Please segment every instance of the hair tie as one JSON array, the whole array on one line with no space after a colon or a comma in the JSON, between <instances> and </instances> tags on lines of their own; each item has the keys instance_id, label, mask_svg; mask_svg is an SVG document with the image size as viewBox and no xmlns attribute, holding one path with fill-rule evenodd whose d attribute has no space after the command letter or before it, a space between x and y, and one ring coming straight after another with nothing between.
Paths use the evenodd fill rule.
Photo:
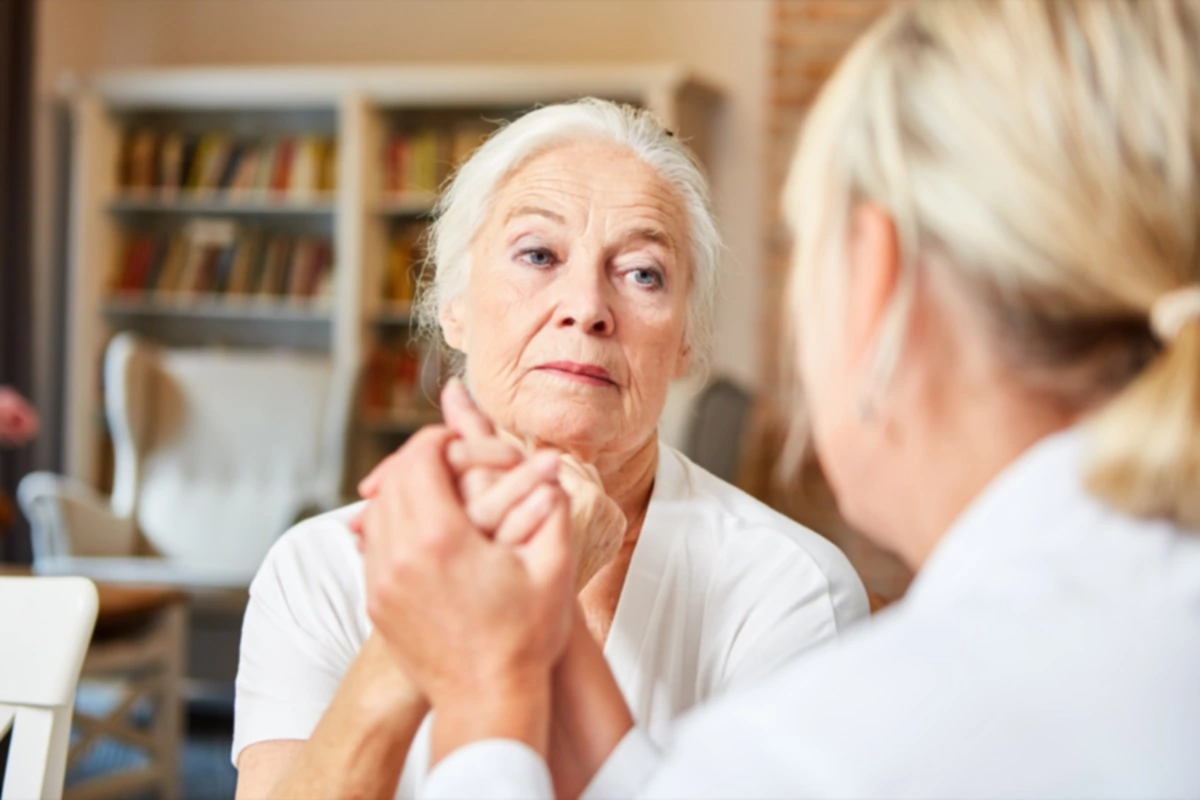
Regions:
<instances>
[{"instance_id":1,"label":"hair tie","mask_svg":"<svg viewBox=\"0 0 1200 800\"><path fill-rule=\"evenodd\" d=\"M1193 285L1167 292L1155 301L1150 312L1150 326L1156 337L1164 344L1168 344L1176 339L1183 328L1190 323L1200 322L1200 285Z\"/></svg>"}]
</instances>

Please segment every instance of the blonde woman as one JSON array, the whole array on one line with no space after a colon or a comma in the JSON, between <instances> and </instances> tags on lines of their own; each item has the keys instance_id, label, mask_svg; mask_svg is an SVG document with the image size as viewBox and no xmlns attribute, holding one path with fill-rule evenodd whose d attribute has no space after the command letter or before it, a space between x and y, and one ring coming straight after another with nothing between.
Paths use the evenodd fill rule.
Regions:
<instances>
[{"instance_id":1,"label":"blonde woman","mask_svg":"<svg viewBox=\"0 0 1200 800\"><path fill-rule=\"evenodd\" d=\"M565 502L552 485L511 508L522 545L489 541L468 523L443 452L458 440L450 430L426 431L396 462L366 522L368 598L378 630L435 707L434 760L425 797L546 796L550 786L543 763L552 717L548 678L555 663L594 667L592 688L566 716L594 796L1200 797L1200 348L1200 7L1185 2L955 1L901 6L873 28L841 66L809 118L790 178L786 208L797 239L792 304L813 441L846 516L920 571L907 598L844 642L694 713L676 726L669 747L659 752L633 725L590 642L571 625Z\"/></svg>"}]
</instances>

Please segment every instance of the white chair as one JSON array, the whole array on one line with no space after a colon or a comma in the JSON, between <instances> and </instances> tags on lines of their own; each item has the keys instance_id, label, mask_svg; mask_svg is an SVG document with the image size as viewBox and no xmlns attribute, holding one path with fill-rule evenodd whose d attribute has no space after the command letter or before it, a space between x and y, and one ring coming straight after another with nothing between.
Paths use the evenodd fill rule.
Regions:
<instances>
[{"instance_id":1,"label":"white chair","mask_svg":"<svg viewBox=\"0 0 1200 800\"><path fill-rule=\"evenodd\" d=\"M96 588L87 578L0 577L0 640L5 655L0 660L0 737L11 728L11 739L0 798L4 800L58 799L62 794L75 689L96 618L98 603Z\"/></svg>"},{"instance_id":2,"label":"white chair","mask_svg":"<svg viewBox=\"0 0 1200 800\"><path fill-rule=\"evenodd\" d=\"M271 545L303 512L339 505L353 376L336 374L329 358L276 351L172 350L153 347L128 332L114 337L105 356L106 413L116 457L112 498L105 498L80 482L48 473L35 473L22 480L17 499L31 522L36 572L79 574L110 582L164 584L190 589L246 587Z\"/></svg>"}]
</instances>

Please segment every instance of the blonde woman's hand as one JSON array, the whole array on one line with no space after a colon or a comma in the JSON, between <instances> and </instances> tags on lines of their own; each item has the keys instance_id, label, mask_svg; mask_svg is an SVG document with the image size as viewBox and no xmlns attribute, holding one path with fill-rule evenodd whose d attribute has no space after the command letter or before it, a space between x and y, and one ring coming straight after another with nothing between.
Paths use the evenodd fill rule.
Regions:
<instances>
[{"instance_id":1,"label":"blonde woman's hand","mask_svg":"<svg viewBox=\"0 0 1200 800\"><path fill-rule=\"evenodd\" d=\"M458 477L458 485L470 519L476 526L505 543L518 544L511 537L512 526L505 527L504 519L553 469L550 453L558 458L558 480L569 499L572 549L575 563L575 592L581 591L596 573L615 557L624 539L627 521L618 504L609 497L594 466L549 448L534 448L513 435L496 429L474 404L464 385L453 379L443 391L442 404L446 425L460 437L448 447L448 461ZM375 495L380 475L394 456L383 462L359 485L360 494L368 499ZM361 531L361 516L350 525L357 533Z\"/></svg>"},{"instance_id":2,"label":"blonde woman's hand","mask_svg":"<svg viewBox=\"0 0 1200 800\"><path fill-rule=\"evenodd\" d=\"M524 458L546 458L545 452L558 455L558 482L569 498L572 548L575 562L575 592L581 591L596 573L615 557L624 539L627 521L619 505L608 496L596 467L551 448L534 448L507 431L498 431L476 406L460 381L448 385L443 395L443 406L447 425L463 437L450 448L450 463L460 474L460 487L469 509L481 510L483 514L469 512L473 522L484 529L493 531L500 542L507 538L498 521L527 494L534 481L532 474L523 481L507 478L509 491L499 488L502 477Z\"/></svg>"}]
</instances>

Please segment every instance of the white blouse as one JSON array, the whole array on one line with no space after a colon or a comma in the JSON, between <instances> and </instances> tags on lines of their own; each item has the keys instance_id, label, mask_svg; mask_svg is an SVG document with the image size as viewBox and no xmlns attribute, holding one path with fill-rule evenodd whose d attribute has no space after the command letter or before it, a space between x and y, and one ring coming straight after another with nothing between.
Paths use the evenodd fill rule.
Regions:
<instances>
[{"instance_id":1,"label":"white blouse","mask_svg":"<svg viewBox=\"0 0 1200 800\"><path fill-rule=\"evenodd\" d=\"M970 797L1007 798L1200 797L1200 535L1161 521L1145 521L1120 514L1086 494L1080 479L1084 437L1077 430L1045 439L996 479L951 528L902 602L856 630L837 647L818 652L748 689L732 693L679 721L665 747L636 729L622 741L587 790L587 797ZM535 752L516 742L496 740L472 744L451 754L431 773L422 797L550 797L549 778Z\"/></svg>"},{"instance_id":2,"label":"white blouse","mask_svg":"<svg viewBox=\"0 0 1200 800\"><path fill-rule=\"evenodd\" d=\"M655 485L604 651L631 710L651 741L663 743L674 718L731 687L755 683L801 652L831 641L869 611L864 589L846 558L829 542L698 467L676 451L661 443ZM365 610L363 568L346 523L360 506L351 506L297 525L273 547L253 583L243 630L237 686L233 759L247 746L264 740L307 739L327 708L341 680L372 628ZM429 757L428 719L411 749L397 796L414 797L424 777Z\"/></svg>"}]
</instances>

